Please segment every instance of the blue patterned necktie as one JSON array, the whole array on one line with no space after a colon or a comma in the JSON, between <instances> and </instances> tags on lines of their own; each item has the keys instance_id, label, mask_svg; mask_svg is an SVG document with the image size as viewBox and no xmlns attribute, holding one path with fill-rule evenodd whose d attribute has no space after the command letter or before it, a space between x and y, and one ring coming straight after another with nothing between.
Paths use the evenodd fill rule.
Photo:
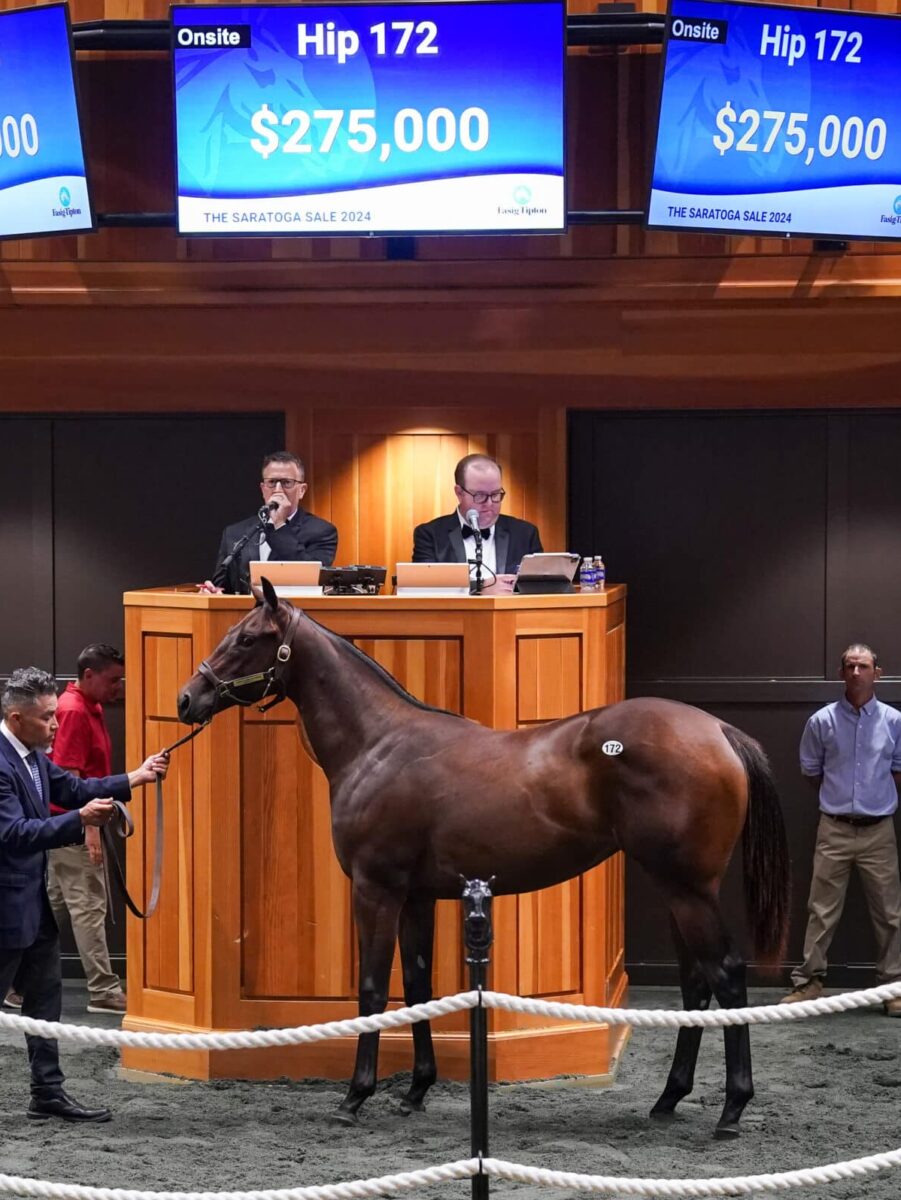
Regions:
<instances>
[{"instance_id":1,"label":"blue patterned necktie","mask_svg":"<svg viewBox=\"0 0 901 1200\"><path fill-rule=\"evenodd\" d=\"M27 764L33 780L38 797L43 805L44 800L42 784L36 753L32 752L27 755L25 760Z\"/></svg>"}]
</instances>

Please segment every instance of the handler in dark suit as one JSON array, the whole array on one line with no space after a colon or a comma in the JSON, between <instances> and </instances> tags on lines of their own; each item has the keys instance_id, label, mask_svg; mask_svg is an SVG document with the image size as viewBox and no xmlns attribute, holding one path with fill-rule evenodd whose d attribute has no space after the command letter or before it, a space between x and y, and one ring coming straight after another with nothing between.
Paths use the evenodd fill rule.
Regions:
<instances>
[{"instance_id":1,"label":"handler in dark suit","mask_svg":"<svg viewBox=\"0 0 901 1200\"><path fill-rule=\"evenodd\" d=\"M216 564L211 578L200 585L200 591L212 593L248 593L250 589L250 562L259 560L318 561L327 566L333 565L337 549L337 531L334 525L304 510L299 504L307 489L304 466L301 460L286 450L266 455L262 468L261 491L265 507L271 509L267 520L253 517L229 526L223 532Z\"/></svg>"},{"instance_id":2,"label":"handler in dark suit","mask_svg":"<svg viewBox=\"0 0 901 1200\"><path fill-rule=\"evenodd\" d=\"M496 581L484 589L485 594L511 593L520 563L525 554L542 552L542 546L536 525L519 519L501 515L500 510L505 496L500 465L492 458L478 453L462 458L456 467L454 491L458 501L458 508L450 515L437 518L414 528L413 562L465 562L473 557L472 531L465 520L467 510L476 509L483 538L483 565L496 576Z\"/></svg>"},{"instance_id":3,"label":"handler in dark suit","mask_svg":"<svg viewBox=\"0 0 901 1200\"><path fill-rule=\"evenodd\" d=\"M57 697L54 677L36 667L14 670L0 696L0 985L0 995L5 996L14 978L23 997L22 1016L59 1022L62 994L58 932L46 891L47 853L50 849L83 841L85 826L106 824L114 813L112 799L128 801L132 788L166 774L168 759L162 755L152 756L133 773L98 779L81 779L56 766L46 755L58 727L56 717ZM107 1121L111 1114L107 1108L87 1109L65 1094L57 1040L28 1035L26 1039L31 1070L31 1101L26 1115L36 1121L56 1117L71 1121ZM69 811L51 817L49 803Z\"/></svg>"}]
</instances>

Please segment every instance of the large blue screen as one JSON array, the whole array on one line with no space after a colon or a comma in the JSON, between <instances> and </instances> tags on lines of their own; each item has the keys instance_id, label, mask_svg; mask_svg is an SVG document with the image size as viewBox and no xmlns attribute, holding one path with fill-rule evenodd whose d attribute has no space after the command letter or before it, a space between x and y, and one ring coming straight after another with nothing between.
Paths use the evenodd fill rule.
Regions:
<instances>
[{"instance_id":1,"label":"large blue screen","mask_svg":"<svg viewBox=\"0 0 901 1200\"><path fill-rule=\"evenodd\" d=\"M20 237L34 234L81 231L93 228L74 81L68 10L64 4L0 13L0 237Z\"/></svg>"},{"instance_id":2,"label":"large blue screen","mask_svg":"<svg viewBox=\"0 0 901 1200\"><path fill-rule=\"evenodd\" d=\"M179 233L216 235L366 234L495 231L558 231L565 226L564 151L564 9L562 0L509 0L505 2L420 3L234 7L176 6L172 8Z\"/></svg>"},{"instance_id":3,"label":"large blue screen","mask_svg":"<svg viewBox=\"0 0 901 1200\"><path fill-rule=\"evenodd\" d=\"M647 217L649 227L878 239L901 236L901 18L845 11L694 0L670 0L657 140Z\"/></svg>"}]
</instances>

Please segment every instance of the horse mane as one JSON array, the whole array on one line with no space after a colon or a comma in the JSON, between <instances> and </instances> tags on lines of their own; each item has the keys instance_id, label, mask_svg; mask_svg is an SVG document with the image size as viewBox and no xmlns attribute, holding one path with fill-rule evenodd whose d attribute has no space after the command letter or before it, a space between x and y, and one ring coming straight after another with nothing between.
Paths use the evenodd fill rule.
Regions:
<instances>
[{"instance_id":1,"label":"horse mane","mask_svg":"<svg viewBox=\"0 0 901 1200\"><path fill-rule=\"evenodd\" d=\"M304 614L314 624L332 641L357 658L374 673L398 696L413 706L423 711L452 716L462 719L462 714L425 703L414 696L406 689L381 665L350 641Z\"/></svg>"}]
</instances>

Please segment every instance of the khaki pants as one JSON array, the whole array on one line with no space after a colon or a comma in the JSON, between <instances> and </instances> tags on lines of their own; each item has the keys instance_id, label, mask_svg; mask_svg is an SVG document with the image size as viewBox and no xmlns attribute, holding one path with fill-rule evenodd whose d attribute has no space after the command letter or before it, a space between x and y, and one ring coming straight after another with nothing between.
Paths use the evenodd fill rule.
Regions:
<instances>
[{"instance_id":1,"label":"khaki pants","mask_svg":"<svg viewBox=\"0 0 901 1200\"><path fill-rule=\"evenodd\" d=\"M49 854L48 894L57 924L62 929L68 916L87 981L90 1002L94 1003L122 993L119 977L112 971L106 937L106 896L102 866L91 864L86 846L76 845L51 850Z\"/></svg>"},{"instance_id":2,"label":"khaki pants","mask_svg":"<svg viewBox=\"0 0 901 1200\"><path fill-rule=\"evenodd\" d=\"M855 826L835 820L821 813L818 827L811 886L808 902L808 921L804 944L804 961L791 975L793 985L802 986L813 978L824 978L827 968L827 954L843 909L852 866L858 868L877 942L876 975L880 984L901 979L901 880L899 876L898 853L893 821L888 817L870 826Z\"/></svg>"}]
</instances>

